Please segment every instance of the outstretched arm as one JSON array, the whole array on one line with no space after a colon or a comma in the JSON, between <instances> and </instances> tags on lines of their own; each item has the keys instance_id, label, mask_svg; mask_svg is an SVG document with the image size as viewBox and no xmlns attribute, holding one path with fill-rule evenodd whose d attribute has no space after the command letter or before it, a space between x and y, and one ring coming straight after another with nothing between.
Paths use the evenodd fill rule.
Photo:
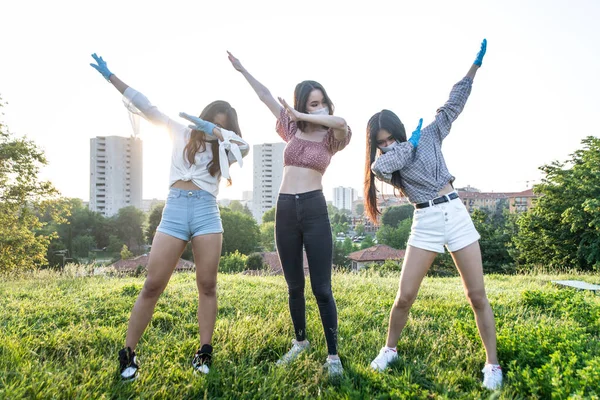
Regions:
<instances>
[{"instance_id":1,"label":"outstretched arm","mask_svg":"<svg viewBox=\"0 0 600 400\"><path fill-rule=\"evenodd\" d=\"M454 85L450 94L448 101L441 107L437 111L435 119L436 123L437 133L440 141L444 139L450 132L451 126L463 110L471 91L473 80L478 70L481 66L483 58L486 52L487 46L487 40L483 39L480 50L477 54L476 59L463 79Z\"/></svg>"},{"instance_id":2,"label":"outstretched arm","mask_svg":"<svg viewBox=\"0 0 600 400\"><path fill-rule=\"evenodd\" d=\"M124 98L125 105L130 112L143 116L146 119L155 124L167 126L170 132L173 127L181 125L172 120L155 106L141 93L127 85L108 69L107 64L103 59L94 53L92 56L97 64L89 64L95 69L121 93Z\"/></svg>"},{"instance_id":3,"label":"outstretched arm","mask_svg":"<svg viewBox=\"0 0 600 400\"><path fill-rule=\"evenodd\" d=\"M266 87L252 76L242 65L240 61L236 58L228 51L228 57L233 67L243 75L254 90L258 96L261 101L267 106L276 118L280 117L281 110L281 106Z\"/></svg>"}]
</instances>

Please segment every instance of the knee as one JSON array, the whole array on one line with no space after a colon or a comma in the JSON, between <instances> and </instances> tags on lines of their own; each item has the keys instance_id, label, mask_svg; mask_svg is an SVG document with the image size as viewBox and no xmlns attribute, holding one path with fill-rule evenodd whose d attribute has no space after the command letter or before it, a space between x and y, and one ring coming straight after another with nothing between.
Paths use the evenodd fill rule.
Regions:
<instances>
[{"instance_id":1,"label":"knee","mask_svg":"<svg viewBox=\"0 0 600 400\"><path fill-rule=\"evenodd\" d=\"M405 311L409 309L410 309L416 298L416 294L410 293L399 293L395 299L393 307L397 309Z\"/></svg>"},{"instance_id":2,"label":"knee","mask_svg":"<svg viewBox=\"0 0 600 400\"><path fill-rule=\"evenodd\" d=\"M318 304L322 304L330 302L333 298L333 296L331 286L327 285L319 285L317 286L313 286L312 289L314 295Z\"/></svg>"},{"instance_id":3,"label":"knee","mask_svg":"<svg viewBox=\"0 0 600 400\"><path fill-rule=\"evenodd\" d=\"M215 297L216 295L216 290L217 284L215 280L209 280L207 281L199 281L197 285L199 294L204 296L207 297Z\"/></svg>"},{"instance_id":4,"label":"knee","mask_svg":"<svg viewBox=\"0 0 600 400\"><path fill-rule=\"evenodd\" d=\"M479 310L483 309L489 305L488 300L484 289L479 289L477 290L471 290L467 291L467 297L470 303L473 308Z\"/></svg>"},{"instance_id":5,"label":"knee","mask_svg":"<svg viewBox=\"0 0 600 400\"><path fill-rule=\"evenodd\" d=\"M163 291L164 290L164 286L157 282L149 281L151 280L146 280L140 294L143 298L150 299L154 299L158 298Z\"/></svg>"},{"instance_id":6,"label":"knee","mask_svg":"<svg viewBox=\"0 0 600 400\"><path fill-rule=\"evenodd\" d=\"M299 299L304 298L304 291L305 289L304 284L292 284L288 285L288 290L289 298L292 299Z\"/></svg>"}]
</instances>

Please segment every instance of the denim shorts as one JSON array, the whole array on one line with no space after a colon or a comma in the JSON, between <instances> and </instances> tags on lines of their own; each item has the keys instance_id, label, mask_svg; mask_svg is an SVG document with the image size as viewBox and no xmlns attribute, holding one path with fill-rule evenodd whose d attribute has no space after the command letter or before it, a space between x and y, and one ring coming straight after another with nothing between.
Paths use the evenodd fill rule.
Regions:
<instances>
[{"instance_id":1,"label":"denim shorts","mask_svg":"<svg viewBox=\"0 0 600 400\"><path fill-rule=\"evenodd\" d=\"M169 192L165 206L163 210L161 221L156 231L158 231L182 240L187 241L196 236L208 234L223 233L223 228L219 210L215 196L208 192L203 190L187 190L171 188Z\"/></svg>"},{"instance_id":2,"label":"denim shorts","mask_svg":"<svg viewBox=\"0 0 600 400\"><path fill-rule=\"evenodd\" d=\"M453 252L457 251L479 240L480 236L475 227L468 211L459 197L448 202L442 203L419 209L415 209L413 216L413 221L410 235L408 241L408 245L426 250L440 253L444 253L444 246L445 244L449 252Z\"/></svg>"}]
</instances>

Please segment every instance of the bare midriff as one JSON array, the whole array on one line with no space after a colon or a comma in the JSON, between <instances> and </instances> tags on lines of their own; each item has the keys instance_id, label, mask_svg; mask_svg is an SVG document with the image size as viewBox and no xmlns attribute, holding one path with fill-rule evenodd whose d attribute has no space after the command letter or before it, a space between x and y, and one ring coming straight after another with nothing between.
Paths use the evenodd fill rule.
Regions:
<instances>
[{"instance_id":1,"label":"bare midriff","mask_svg":"<svg viewBox=\"0 0 600 400\"><path fill-rule=\"evenodd\" d=\"M280 189L280 193L287 194L295 194L304 193L316 190L322 190L322 174L315 170L307 168L292 166L284 166L282 183Z\"/></svg>"},{"instance_id":2,"label":"bare midriff","mask_svg":"<svg viewBox=\"0 0 600 400\"><path fill-rule=\"evenodd\" d=\"M170 187L185 190L202 190L191 181L188 181L178 180Z\"/></svg>"},{"instance_id":3,"label":"bare midriff","mask_svg":"<svg viewBox=\"0 0 600 400\"><path fill-rule=\"evenodd\" d=\"M448 183L438 192L438 196L442 196L449 193L453 192L455 190L451 184L449 183Z\"/></svg>"}]
</instances>

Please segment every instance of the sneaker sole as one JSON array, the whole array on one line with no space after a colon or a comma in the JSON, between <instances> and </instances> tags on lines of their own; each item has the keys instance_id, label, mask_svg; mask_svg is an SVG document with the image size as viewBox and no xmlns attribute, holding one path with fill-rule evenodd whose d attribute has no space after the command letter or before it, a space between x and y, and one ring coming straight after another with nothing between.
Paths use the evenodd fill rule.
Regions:
<instances>
[{"instance_id":1,"label":"sneaker sole","mask_svg":"<svg viewBox=\"0 0 600 400\"><path fill-rule=\"evenodd\" d=\"M199 367L193 367L195 376L196 375L201 374L205 375L209 373L210 371L210 370L206 365L202 365Z\"/></svg>"}]
</instances>

